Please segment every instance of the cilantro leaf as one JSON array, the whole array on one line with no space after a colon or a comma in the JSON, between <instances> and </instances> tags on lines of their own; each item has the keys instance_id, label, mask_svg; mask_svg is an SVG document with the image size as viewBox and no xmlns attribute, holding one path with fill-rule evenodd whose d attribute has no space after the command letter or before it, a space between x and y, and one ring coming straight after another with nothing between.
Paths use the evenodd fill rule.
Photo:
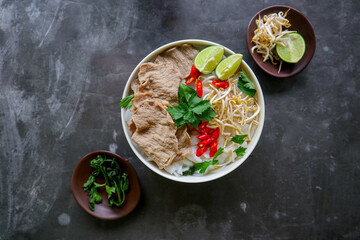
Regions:
<instances>
[{"instance_id":1,"label":"cilantro leaf","mask_svg":"<svg viewBox=\"0 0 360 240\"><path fill-rule=\"evenodd\" d=\"M83 185L84 191L88 192L89 198L89 207L93 212L96 203L102 203L102 198L99 193L99 188L105 187L106 192L108 196L108 206L120 206L125 200L125 191L127 191L129 187L129 182L127 174L122 172L119 164L113 159L108 159L99 155L96 158L90 161L90 166L95 169L91 174L88 179ZM106 183L100 184L96 182L96 177L103 177Z\"/></svg>"},{"instance_id":2,"label":"cilantro leaf","mask_svg":"<svg viewBox=\"0 0 360 240\"><path fill-rule=\"evenodd\" d=\"M211 108L209 108L200 115L198 117L203 120L207 122L212 120L216 115L215 111Z\"/></svg>"},{"instance_id":3,"label":"cilantro leaf","mask_svg":"<svg viewBox=\"0 0 360 240\"><path fill-rule=\"evenodd\" d=\"M89 193L90 197L89 203L89 207L93 212L94 210L94 204L97 203L101 203L102 201L102 199L100 195L97 190L97 186L95 184L91 189Z\"/></svg>"},{"instance_id":4,"label":"cilantro leaf","mask_svg":"<svg viewBox=\"0 0 360 240\"><path fill-rule=\"evenodd\" d=\"M178 99L179 103L188 103L191 97L192 98L193 96L197 96L197 92L192 88L184 84L180 84L178 92Z\"/></svg>"},{"instance_id":5,"label":"cilantro leaf","mask_svg":"<svg viewBox=\"0 0 360 240\"><path fill-rule=\"evenodd\" d=\"M224 148L222 148L220 147L215 154L213 158L214 161L219 155L223 153Z\"/></svg>"},{"instance_id":6,"label":"cilantro leaf","mask_svg":"<svg viewBox=\"0 0 360 240\"><path fill-rule=\"evenodd\" d=\"M187 111L180 105L176 106L171 106L166 109L167 110L174 120L178 120L178 119L182 118L183 114Z\"/></svg>"},{"instance_id":7,"label":"cilantro leaf","mask_svg":"<svg viewBox=\"0 0 360 240\"><path fill-rule=\"evenodd\" d=\"M238 80L238 88L246 94L250 96L250 97L254 97L256 92L256 90L254 86L248 78L245 73L241 71Z\"/></svg>"},{"instance_id":8,"label":"cilantro leaf","mask_svg":"<svg viewBox=\"0 0 360 240\"><path fill-rule=\"evenodd\" d=\"M246 148L239 146L241 147L239 147L233 151L237 154L237 157L243 156L245 154Z\"/></svg>"},{"instance_id":9,"label":"cilantro leaf","mask_svg":"<svg viewBox=\"0 0 360 240\"><path fill-rule=\"evenodd\" d=\"M219 163L219 161L215 159L217 157L221 154L222 154L224 149L223 148L219 148L215 154L213 158L213 160L209 161L205 161L200 163L196 163L192 166L189 169L189 170L183 172L183 176L193 175L196 171L199 171L199 173L205 173L206 169L211 165L215 165Z\"/></svg>"},{"instance_id":10,"label":"cilantro leaf","mask_svg":"<svg viewBox=\"0 0 360 240\"><path fill-rule=\"evenodd\" d=\"M234 135L236 136L232 137L230 141L240 144L240 145L244 143L245 139L246 136L247 138L247 135Z\"/></svg>"},{"instance_id":11,"label":"cilantro leaf","mask_svg":"<svg viewBox=\"0 0 360 240\"><path fill-rule=\"evenodd\" d=\"M197 114L201 114L208 109L211 108L212 104L210 103L209 102L209 101L204 100L200 102L195 106L196 107L191 108L193 112Z\"/></svg>"},{"instance_id":12,"label":"cilantro leaf","mask_svg":"<svg viewBox=\"0 0 360 240\"><path fill-rule=\"evenodd\" d=\"M204 173L209 166L212 165L218 164L220 162L217 160L213 160L211 161L207 161L203 162L200 169L200 173Z\"/></svg>"},{"instance_id":13,"label":"cilantro leaf","mask_svg":"<svg viewBox=\"0 0 360 240\"><path fill-rule=\"evenodd\" d=\"M95 176L91 175L90 174L89 180L88 178L87 183L86 181L83 185L84 190L88 192L92 189L91 188L95 181Z\"/></svg>"},{"instance_id":14,"label":"cilantro leaf","mask_svg":"<svg viewBox=\"0 0 360 240\"><path fill-rule=\"evenodd\" d=\"M119 104L119 107L122 108L127 108L127 106L130 110L132 106L132 102L131 102L134 97L134 94L132 94L122 99L121 100Z\"/></svg>"},{"instance_id":15,"label":"cilantro leaf","mask_svg":"<svg viewBox=\"0 0 360 240\"><path fill-rule=\"evenodd\" d=\"M215 111L212 108L213 105L207 100L203 100L199 98L196 91L190 87L184 84L180 84L178 94L178 99L179 105L169 107L165 110L167 110L174 120L174 124L179 127L189 122L195 129L198 129L198 126L201 120L208 121L212 120L216 115Z\"/></svg>"},{"instance_id":16,"label":"cilantro leaf","mask_svg":"<svg viewBox=\"0 0 360 240\"><path fill-rule=\"evenodd\" d=\"M236 136L232 137L230 141L234 142L240 145L244 143L245 139L246 136L247 138L247 135L234 135ZM243 156L246 150L246 148L239 146L238 148L233 151L237 154L237 157Z\"/></svg>"},{"instance_id":17,"label":"cilantro leaf","mask_svg":"<svg viewBox=\"0 0 360 240\"><path fill-rule=\"evenodd\" d=\"M192 95L189 99L189 107L192 108L196 106L203 101L206 101L201 99L202 98L199 98L197 94L195 95L196 94Z\"/></svg>"}]
</instances>

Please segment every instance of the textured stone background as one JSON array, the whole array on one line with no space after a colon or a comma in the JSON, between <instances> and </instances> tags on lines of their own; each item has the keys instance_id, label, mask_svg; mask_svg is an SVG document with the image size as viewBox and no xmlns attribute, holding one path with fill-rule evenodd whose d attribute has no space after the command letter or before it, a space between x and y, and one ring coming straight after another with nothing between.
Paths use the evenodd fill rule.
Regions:
<instances>
[{"instance_id":1,"label":"textured stone background","mask_svg":"<svg viewBox=\"0 0 360 240\"><path fill-rule=\"evenodd\" d=\"M359 85L360 1L215 1L166 1L54 0L50 1L30 0L0 0L0 239L118 239L296 239L360 239L360 165L359 160L360 135L359 118L360 108ZM266 105L266 118L263 134L252 156L239 168L227 176L213 182L188 185L169 181L157 175L145 167L132 152L123 135L118 106L126 80L137 63L152 50L166 43L187 38L197 38L215 41L243 54L262 84ZM278 79L268 76L255 65L247 51L245 37L247 26L253 15L261 9L274 4L286 4L303 12L313 24L317 39L317 49L314 57L307 69L297 76L289 79ZM72 172L78 160L87 153L98 149L109 149L127 158L138 172L144 192L136 210L124 219L108 222L97 220L81 210L72 197L70 184Z\"/></svg>"}]
</instances>

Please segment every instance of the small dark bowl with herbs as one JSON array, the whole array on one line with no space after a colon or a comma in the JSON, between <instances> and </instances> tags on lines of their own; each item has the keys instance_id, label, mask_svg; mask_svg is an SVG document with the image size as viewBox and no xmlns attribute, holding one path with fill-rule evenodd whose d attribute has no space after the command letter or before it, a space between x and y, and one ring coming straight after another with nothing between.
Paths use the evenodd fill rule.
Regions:
<instances>
[{"instance_id":1,"label":"small dark bowl with herbs","mask_svg":"<svg viewBox=\"0 0 360 240\"><path fill-rule=\"evenodd\" d=\"M80 160L76 166L72 178L72 191L75 199L82 209L91 215L97 218L107 220L112 220L124 217L134 210L140 199L141 192L139 180L135 170L129 162L120 156L111 152L102 150L89 153Z\"/></svg>"}]
</instances>

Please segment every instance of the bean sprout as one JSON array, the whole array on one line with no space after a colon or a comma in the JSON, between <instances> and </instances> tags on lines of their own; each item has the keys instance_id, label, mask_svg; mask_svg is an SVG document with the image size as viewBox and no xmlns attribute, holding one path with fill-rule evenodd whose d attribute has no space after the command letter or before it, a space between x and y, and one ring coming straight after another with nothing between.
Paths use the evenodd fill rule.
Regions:
<instances>
[{"instance_id":1,"label":"bean sprout","mask_svg":"<svg viewBox=\"0 0 360 240\"><path fill-rule=\"evenodd\" d=\"M252 52L256 51L257 53L261 54L264 59L263 62L265 62L270 59L270 60L273 65L277 65L277 61L280 61L278 73L279 71L280 73L283 61L277 56L275 49L276 44L280 44L285 46L284 40L283 36L288 33L297 32L295 31L283 30L283 27L288 28L291 26L289 20L285 18L290 10L289 8L284 14L281 10L278 14L274 13L265 16L261 19L260 14L258 19L256 21L257 28L254 32L254 35L251 41L256 44L252 48Z\"/></svg>"}]
</instances>

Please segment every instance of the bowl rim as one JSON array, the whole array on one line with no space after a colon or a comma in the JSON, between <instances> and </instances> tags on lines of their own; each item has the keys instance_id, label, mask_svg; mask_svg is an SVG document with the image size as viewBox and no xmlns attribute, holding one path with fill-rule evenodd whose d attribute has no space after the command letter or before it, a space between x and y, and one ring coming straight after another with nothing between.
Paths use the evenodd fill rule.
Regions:
<instances>
[{"instance_id":1,"label":"bowl rim","mask_svg":"<svg viewBox=\"0 0 360 240\"><path fill-rule=\"evenodd\" d=\"M256 64L258 66L265 72L270 75L274 77L281 78L288 78L296 75L303 71L308 65L311 61L315 53L316 49L316 37L314 29L311 23L305 15L298 10L292 7L284 5L273 5L262 9L255 14L250 21L248 25L246 37L247 47L250 55L253 60ZM310 27L310 32L311 30L313 37L314 35L314 50L311 52L309 60L300 68L297 70L289 74L283 75L278 74L280 73L269 71L269 70L265 68L263 64L259 64L258 62L253 55L251 48L252 48L251 44L252 43L247 40L252 38L253 32L251 34L249 30L251 24L256 20L257 16L263 12L274 8L274 9L281 8L288 8L302 16L304 20Z\"/></svg>"},{"instance_id":2,"label":"bowl rim","mask_svg":"<svg viewBox=\"0 0 360 240\"><path fill-rule=\"evenodd\" d=\"M97 150L87 154L80 159L76 165L73 172L71 182L71 190L74 198L77 203L80 207L82 209L87 213L96 218L104 220L114 220L122 218L126 216L132 212L136 207L140 201L141 195L141 191L140 182L137 174L134 168L131 163L124 158L117 154L106 150ZM136 200L135 204L133 204L133 208L131 208L123 214L120 214L114 217L103 217L96 214L87 207L85 207L81 204L79 200L78 195L74 190L76 188L76 184L77 180L75 178L75 174L76 172L79 168L80 164L92 155L99 155L102 154L106 154L106 155L114 157L119 161L125 162L126 165L132 169L135 174L134 177L136 181L137 184L139 185L138 192L139 197Z\"/></svg>"},{"instance_id":3,"label":"bowl rim","mask_svg":"<svg viewBox=\"0 0 360 240\"><path fill-rule=\"evenodd\" d=\"M256 146L260 138L263 129L265 116L265 105L263 93L259 82L252 70L243 59L241 65L248 75L249 74L250 79L253 79L258 91L258 100L261 107L258 129L252 141L254 142L251 148L247 150L243 157L235 162L229 165L222 171L213 174L200 177L192 176L181 176L179 177L166 172L153 165L152 163L143 158L132 143L131 137L126 129L128 127L125 120L125 109L121 108L121 118L123 130L128 143L135 154L140 160L144 164L150 169L161 176L177 182L188 183L199 183L211 181L227 175L241 165L250 155ZM198 39L185 39L168 43L155 49L139 62L130 75L124 88L122 98L126 97L131 90L130 86L132 81L137 76L141 63L148 62L156 56L165 50L185 43L189 44L210 46L213 45L219 45L224 47L225 53L231 54L235 54L235 52L220 44L211 41Z\"/></svg>"}]
</instances>

